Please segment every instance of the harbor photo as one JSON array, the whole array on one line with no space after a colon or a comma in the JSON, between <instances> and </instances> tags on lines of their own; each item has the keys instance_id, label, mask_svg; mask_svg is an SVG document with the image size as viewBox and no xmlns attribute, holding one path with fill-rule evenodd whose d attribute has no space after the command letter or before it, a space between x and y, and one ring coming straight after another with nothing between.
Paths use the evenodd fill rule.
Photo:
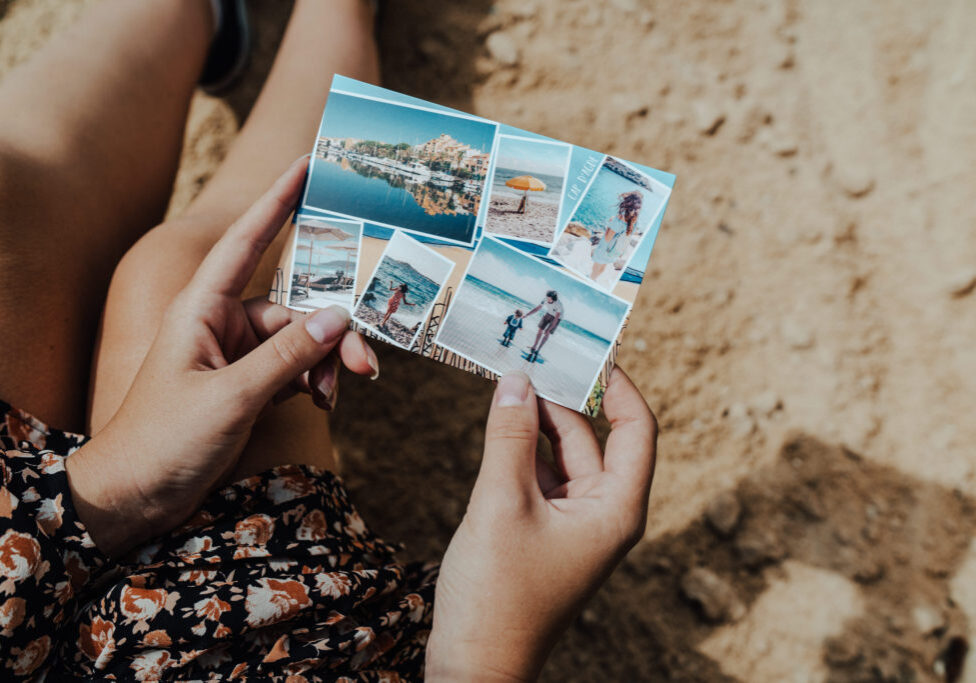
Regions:
<instances>
[{"instance_id":1,"label":"harbor photo","mask_svg":"<svg viewBox=\"0 0 976 683\"><path fill-rule=\"evenodd\" d=\"M495 165L490 192L488 213L485 224L485 232L547 245L551 245L555 237L571 149L569 144L499 134L495 155Z\"/></svg>"},{"instance_id":2,"label":"harbor photo","mask_svg":"<svg viewBox=\"0 0 976 683\"><path fill-rule=\"evenodd\" d=\"M620 279L633 255L664 206L670 194L668 187L612 157L606 156L552 251L551 256L570 269L591 280L607 290L612 290Z\"/></svg>"},{"instance_id":3,"label":"harbor photo","mask_svg":"<svg viewBox=\"0 0 976 683\"><path fill-rule=\"evenodd\" d=\"M594 287L566 272L509 246L487 235L479 244L438 333L437 344L476 363L496 374L517 370L527 373L540 396L576 410L582 408L626 319L629 303Z\"/></svg>"},{"instance_id":4,"label":"harbor photo","mask_svg":"<svg viewBox=\"0 0 976 683\"><path fill-rule=\"evenodd\" d=\"M428 316L454 266L454 262L404 233L399 231L393 234L361 295L352 318L401 348L410 349Z\"/></svg>"},{"instance_id":5,"label":"harbor photo","mask_svg":"<svg viewBox=\"0 0 976 683\"><path fill-rule=\"evenodd\" d=\"M311 164L304 202L307 206L390 227L399 228L466 245L472 245L486 183L497 124L473 118L336 92L330 92Z\"/></svg>"},{"instance_id":6,"label":"harbor photo","mask_svg":"<svg viewBox=\"0 0 976 683\"><path fill-rule=\"evenodd\" d=\"M298 214L295 221L296 225L287 305L295 308L312 310L338 304L352 310L363 222L349 220L314 217L307 214Z\"/></svg>"}]
</instances>

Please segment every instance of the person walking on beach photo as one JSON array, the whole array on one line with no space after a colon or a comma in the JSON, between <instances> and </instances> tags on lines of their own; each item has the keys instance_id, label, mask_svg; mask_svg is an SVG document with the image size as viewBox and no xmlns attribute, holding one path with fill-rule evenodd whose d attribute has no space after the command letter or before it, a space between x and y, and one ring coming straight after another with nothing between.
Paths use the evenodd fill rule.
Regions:
<instances>
[{"instance_id":1,"label":"person walking on beach photo","mask_svg":"<svg viewBox=\"0 0 976 683\"><path fill-rule=\"evenodd\" d=\"M503 335L502 345L507 347L510 346L517 331L523 327L523 323L522 319L523 315L520 309L517 309L514 313L507 317L505 321L506 328Z\"/></svg>"},{"instance_id":2,"label":"person walking on beach photo","mask_svg":"<svg viewBox=\"0 0 976 683\"><path fill-rule=\"evenodd\" d=\"M394 293L389 297L388 302L387 310L381 322L380 327L385 327L390 317L398 310L401 303L411 307L417 305L406 300L406 295L409 289L408 284L402 283L396 286L391 279L389 290Z\"/></svg>"},{"instance_id":3,"label":"person walking on beach photo","mask_svg":"<svg viewBox=\"0 0 976 683\"><path fill-rule=\"evenodd\" d=\"M593 267L590 278L595 281L602 273L608 264L613 263L623 255L625 247L636 226L643 201L641 194L635 191L621 193L617 216L613 218L595 247L592 254Z\"/></svg>"},{"instance_id":4,"label":"person walking on beach photo","mask_svg":"<svg viewBox=\"0 0 976 683\"><path fill-rule=\"evenodd\" d=\"M563 306L558 300L558 293L554 290L549 290L546 294L546 298L535 307L525 314L526 319L541 309L545 311L538 327L537 335L534 343L527 358L528 362L535 362L541 349L558 326L563 316Z\"/></svg>"}]
</instances>

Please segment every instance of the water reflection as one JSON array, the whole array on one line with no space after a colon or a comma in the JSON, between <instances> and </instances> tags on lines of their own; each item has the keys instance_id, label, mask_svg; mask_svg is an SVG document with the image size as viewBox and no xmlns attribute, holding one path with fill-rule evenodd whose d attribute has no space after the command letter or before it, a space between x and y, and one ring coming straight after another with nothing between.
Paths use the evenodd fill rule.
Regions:
<instances>
[{"instance_id":1,"label":"water reflection","mask_svg":"<svg viewBox=\"0 0 976 683\"><path fill-rule=\"evenodd\" d=\"M466 180L426 179L430 176L384 168L379 165L351 159L344 155L328 154L323 159L336 163L345 171L350 171L367 178L382 180L392 187L408 192L414 199L418 207L430 216L443 215L469 215L476 216L479 210L483 180Z\"/></svg>"}]
</instances>

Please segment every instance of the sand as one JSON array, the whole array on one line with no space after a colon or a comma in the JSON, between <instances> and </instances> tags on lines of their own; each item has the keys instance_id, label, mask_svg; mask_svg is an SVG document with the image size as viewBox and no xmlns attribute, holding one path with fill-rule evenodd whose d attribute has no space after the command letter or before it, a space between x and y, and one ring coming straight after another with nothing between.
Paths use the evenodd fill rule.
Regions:
<instances>
[{"instance_id":1,"label":"sand","mask_svg":"<svg viewBox=\"0 0 976 683\"><path fill-rule=\"evenodd\" d=\"M556 646L542 678L547 681L738 681L827 680L947 681L976 635L976 549L974 545L976 346L976 293L964 283L976 267L976 172L970 150L976 149L975 4L967 0L913 3L690 0L686 2L489 0L454 3L388 2L381 51L386 86L673 172L678 180L619 359L658 415L662 432L647 535ZM406 557L421 559L440 555L463 513L478 468L491 385L478 378L382 345L378 382L345 375L334 422L347 482L365 518L382 536L407 543ZM194 105L172 210L183 208L220 161L270 62L285 3L250 3L258 12L258 49L250 77L227 101L199 97ZM30 54L53 28L69 25L78 5L58 0L15 0L0 4L0 74ZM707 567L725 582L746 613L736 622L713 623L682 594L680 581L691 567ZM704 512L730 490L740 497L741 518L729 537L715 533Z\"/></svg>"},{"instance_id":2,"label":"sand","mask_svg":"<svg viewBox=\"0 0 976 683\"><path fill-rule=\"evenodd\" d=\"M558 218L558 204L534 199L530 193L525 212L521 214L517 212L521 197L507 193L496 193L491 196L485 230L490 233L522 238L547 244L551 243L555 236L556 225Z\"/></svg>"},{"instance_id":3,"label":"sand","mask_svg":"<svg viewBox=\"0 0 976 683\"><path fill-rule=\"evenodd\" d=\"M344 292L326 291L311 289L308 297L295 297L291 302L291 307L302 309L315 309L324 308L334 305L340 305L351 310L353 301L352 291L348 290Z\"/></svg>"},{"instance_id":4,"label":"sand","mask_svg":"<svg viewBox=\"0 0 976 683\"><path fill-rule=\"evenodd\" d=\"M385 326L380 326L383 315L371 307L361 303L356 309L354 315L355 319L367 324L386 337L392 339L403 348L409 348L412 342L416 332L406 327L396 319L396 312L391 316Z\"/></svg>"}]
</instances>

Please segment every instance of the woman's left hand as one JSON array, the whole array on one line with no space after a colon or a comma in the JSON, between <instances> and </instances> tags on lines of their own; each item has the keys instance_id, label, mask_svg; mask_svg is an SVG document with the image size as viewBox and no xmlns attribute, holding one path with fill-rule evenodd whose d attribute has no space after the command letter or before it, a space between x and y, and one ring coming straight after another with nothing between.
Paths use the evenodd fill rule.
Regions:
<instances>
[{"instance_id":1,"label":"woman's left hand","mask_svg":"<svg viewBox=\"0 0 976 683\"><path fill-rule=\"evenodd\" d=\"M188 285L179 293L165 313L159 331L119 411L95 437L65 461L76 509L101 551L115 556L137 543L164 532L188 518L233 469L261 412L270 404L299 390L309 391L321 406L330 407L340 361L359 375L374 372L377 360L360 335L348 330L348 312L337 306L305 315L260 299L241 301L240 296L262 256L291 213L300 192L307 160L298 160L246 214L232 225L209 253Z\"/></svg>"}]
</instances>

